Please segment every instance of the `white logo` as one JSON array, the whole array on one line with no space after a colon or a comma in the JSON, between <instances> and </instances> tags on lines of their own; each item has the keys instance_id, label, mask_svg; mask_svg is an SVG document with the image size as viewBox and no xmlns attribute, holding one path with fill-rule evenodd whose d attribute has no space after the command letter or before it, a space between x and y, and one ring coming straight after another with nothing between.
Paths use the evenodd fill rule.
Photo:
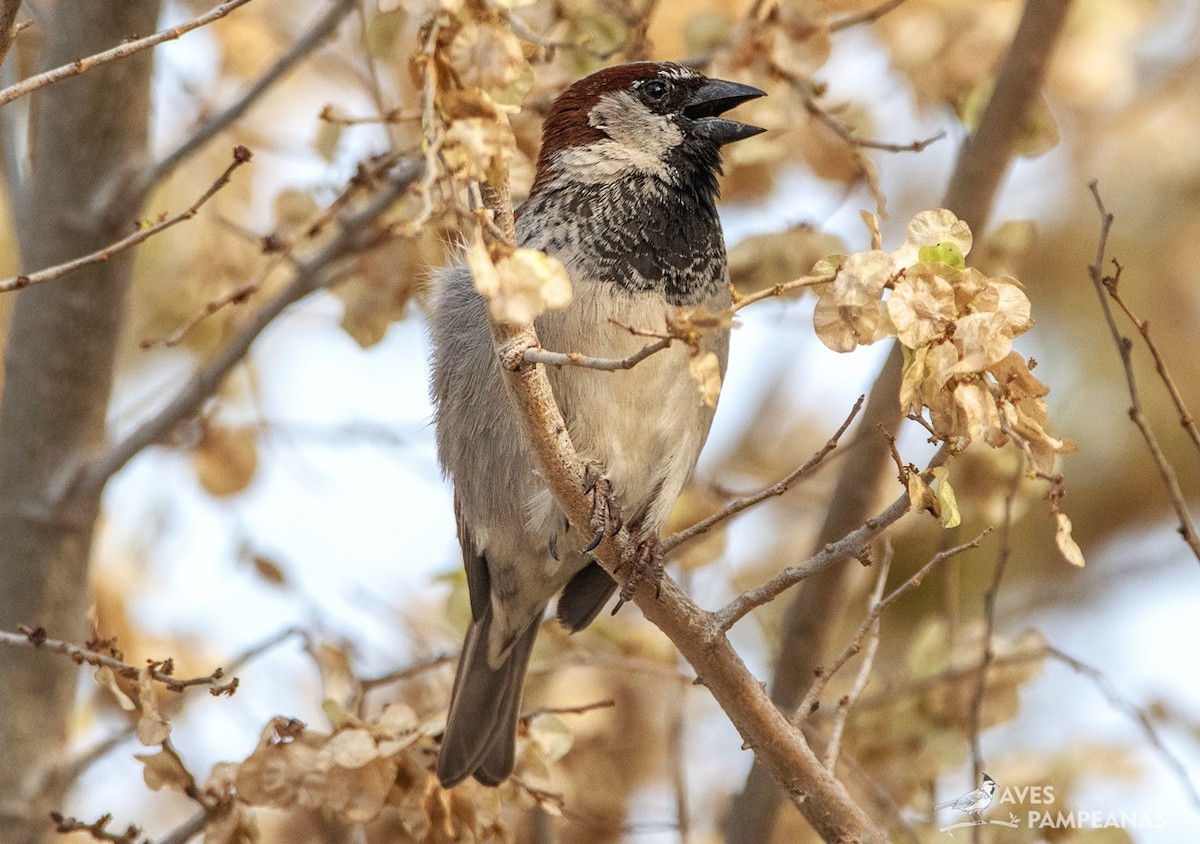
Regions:
<instances>
[{"instance_id":1,"label":"white logo","mask_svg":"<svg viewBox=\"0 0 1200 844\"><path fill-rule=\"evenodd\" d=\"M1054 806L1056 799L1053 785L1006 787L998 793L997 781L984 772L980 787L959 797L937 803L934 807L935 811L947 810L963 814L970 818L940 828L939 832L952 836L956 829L981 825L995 825L1013 828L1024 826L1033 829L1088 829L1109 828L1132 829L1161 829L1167 826L1165 816L1160 812L1125 812L1068 810ZM995 804L1007 807L1008 820L985 820L982 814ZM1013 809L1024 804L1031 806L1022 815Z\"/></svg>"},{"instance_id":2,"label":"white logo","mask_svg":"<svg viewBox=\"0 0 1200 844\"><path fill-rule=\"evenodd\" d=\"M984 772L980 787L957 798L941 802L934 806L935 811L949 809L969 815L972 820L956 823L939 830L951 834L953 829L989 823L1016 828L1019 818L1011 812L1009 822L997 821L984 821L981 814L992 805L997 786L996 781Z\"/></svg>"}]
</instances>

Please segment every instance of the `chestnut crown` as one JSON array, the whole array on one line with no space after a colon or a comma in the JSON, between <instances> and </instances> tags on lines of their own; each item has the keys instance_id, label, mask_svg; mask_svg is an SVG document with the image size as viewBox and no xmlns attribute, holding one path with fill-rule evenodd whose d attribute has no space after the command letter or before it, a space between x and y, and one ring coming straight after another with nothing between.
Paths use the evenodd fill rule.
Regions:
<instances>
[{"instance_id":1,"label":"chestnut crown","mask_svg":"<svg viewBox=\"0 0 1200 844\"><path fill-rule=\"evenodd\" d=\"M763 91L748 85L711 78L681 65L667 62L640 62L603 69L571 85L552 104L543 123L543 146L539 156L534 190L555 179L593 183L613 181L636 174L675 184L701 173L711 178L720 169L719 148L726 144L758 134L764 129L720 117L725 112L750 99L765 96Z\"/></svg>"}]
</instances>

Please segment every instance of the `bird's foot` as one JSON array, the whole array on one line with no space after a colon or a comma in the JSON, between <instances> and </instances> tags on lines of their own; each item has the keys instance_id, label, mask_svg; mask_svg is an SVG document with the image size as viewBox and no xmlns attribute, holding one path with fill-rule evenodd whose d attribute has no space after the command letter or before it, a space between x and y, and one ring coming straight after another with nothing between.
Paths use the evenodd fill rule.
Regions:
<instances>
[{"instance_id":1,"label":"bird's foot","mask_svg":"<svg viewBox=\"0 0 1200 844\"><path fill-rule=\"evenodd\" d=\"M635 544L631 542L624 550L620 567L630 566L630 574L620 592L618 601L613 611L613 615L627 602L631 599L642 582L648 579L654 586L656 599L660 596L661 584L664 573L664 559L665 555L660 538L657 533L652 533Z\"/></svg>"},{"instance_id":2,"label":"bird's foot","mask_svg":"<svg viewBox=\"0 0 1200 844\"><path fill-rule=\"evenodd\" d=\"M606 533L611 536L616 535L621 530L622 520L619 507L614 499L611 481L603 475L599 464L589 462L585 464L584 487L583 494L591 494L593 498L593 506L589 526L595 535L583 553L589 553L597 547Z\"/></svg>"}]
</instances>

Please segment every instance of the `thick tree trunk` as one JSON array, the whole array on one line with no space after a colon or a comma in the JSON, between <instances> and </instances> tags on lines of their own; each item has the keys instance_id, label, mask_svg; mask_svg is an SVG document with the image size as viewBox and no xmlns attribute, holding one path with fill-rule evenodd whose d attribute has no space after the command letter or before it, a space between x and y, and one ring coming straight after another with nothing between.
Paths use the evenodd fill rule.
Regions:
<instances>
[{"instance_id":1,"label":"thick tree trunk","mask_svg":"<svg viewBox=\"0 0 1200 844\"><path fill-rule=\"evenodd\" d=\"M69 484L80 464L104 445L106 415L132 257L127 252L106 263L18 294L5 350L5 378L0 413L0 627L44 626L53 636L75 640L84 632L90 545L100 494L74 495ZM42 89L32 103L30 183L22 194L29 199L16 209L23 267L29 272L91 251L131 231L141 199L123 190L131 168L143 165L147 154L151 53L145 52ZM0 840L21 844L41 841L47 826L47 813L61 798L42 776L58 760L67 732L78 669L69 662L29 650L0 649ZM91 0L56 3L44 28L47 40L42 65L51 68L118 44L123 38L151 33L158 19L160 0Z\"/></svg>"}]
</instances>

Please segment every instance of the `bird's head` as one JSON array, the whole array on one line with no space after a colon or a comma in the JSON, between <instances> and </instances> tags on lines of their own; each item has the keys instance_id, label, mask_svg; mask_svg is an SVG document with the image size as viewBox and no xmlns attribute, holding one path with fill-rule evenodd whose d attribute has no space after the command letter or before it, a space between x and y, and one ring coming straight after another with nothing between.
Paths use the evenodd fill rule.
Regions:
<instances>
[{"instance_id":1,"label":"bird's head","mask_svg":"<svg viewBox=\"0 0 1200 844\"><path fill-rule=\"evenodd\" d=\"M714 79L676 63L640 62L603 69L571 85L552 104L543 123L543 140L533 192L556 180L596 184L628 178L653 178L669 185L683 186L699 181L715 190L715 177L720 171L719 150L723 145L761 133L764 129L720 117L725 112L746 101L766 95L752 86Z\"/></svg>"},{"instance_id":2,"label":"bird's head","mask_svg":"<svg viewBox=\"0 0 1200 844\"><path fill-rule=\"evenodd\" d=\"M996 787L996 781L985 773L982 776L982 789L989 794L995 793Z\"/></svg>"}]
</instances>

